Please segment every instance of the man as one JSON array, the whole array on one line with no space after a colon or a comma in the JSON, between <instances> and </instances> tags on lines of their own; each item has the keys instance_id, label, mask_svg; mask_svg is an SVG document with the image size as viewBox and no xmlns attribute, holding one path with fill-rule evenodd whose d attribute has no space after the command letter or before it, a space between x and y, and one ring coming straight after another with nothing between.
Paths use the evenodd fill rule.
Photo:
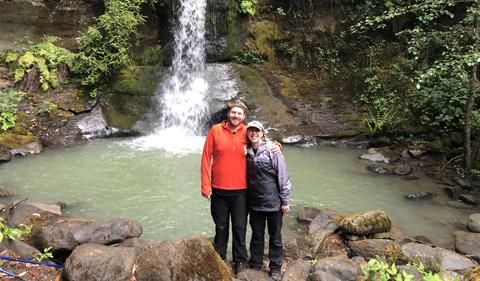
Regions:
<instances>
[{"instance_id":1,"label":"man","mask_svg":"<svg viewBox=\"0 0 480 281\"><path fill-rule=\"evenodd\" d=\"M213 126L208 133L204 146L201 164L201 187L202 195L211 201L211 214L215 224L214 248L222 259L226 260L226 253L229 234L229 221L231 216L233 237L232 252L235 273L239 272L245 268L247 254L245 240L247 219L246 164L245 150L246 140L246 128L243 122L246 118L247 108L243 102L236 100L227 104L227 120Z\"/></svg>"}]
</instances>

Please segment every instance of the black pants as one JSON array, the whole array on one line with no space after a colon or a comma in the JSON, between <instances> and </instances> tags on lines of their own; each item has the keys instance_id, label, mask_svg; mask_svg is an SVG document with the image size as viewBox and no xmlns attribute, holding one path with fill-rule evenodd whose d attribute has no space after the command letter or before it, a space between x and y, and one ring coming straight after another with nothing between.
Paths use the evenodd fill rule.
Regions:
<instances>
[{"instance_id":1,"label":"black pants","mask_svg":"<svg viewBox=\"0 0 480 281\"><path fill-rule=\"evenodd\" d=\"M246 262L246 246L245 242L247 218L247 196L245 191L241 194L233 196L224 196L213 193L211 199L211 212L215 225L215 230L214 247L217 253L224 259L226 258L226 254L229 235L229 221L231 216L233 240L232 247L233 262Z\"/></svg>"},{"instance_id":2,"label":"black pants","mask_svg":"<svg viewBox=\"0 0 480 281\"><path fill-rule=\"evenodd\" d=\"M250 267L256 269L261 269L263 262L265 226L267 222L267 227L269 235L269 252L268 256L270 261L269 267L271 272L280 272L281 270L283 254L283 249L281 233L283 213L281 211L273 212L263 212L250 210L250 225L252 229L252 236L250 244L250 255L251 255L249 263Z\"/></svg>"}]
</instances>

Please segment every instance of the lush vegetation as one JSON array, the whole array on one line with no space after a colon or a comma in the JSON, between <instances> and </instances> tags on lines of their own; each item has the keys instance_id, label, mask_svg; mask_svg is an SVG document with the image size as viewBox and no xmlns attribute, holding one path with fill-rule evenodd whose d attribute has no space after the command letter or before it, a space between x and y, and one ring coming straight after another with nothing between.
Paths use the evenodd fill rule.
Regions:
<instances>
[{"instance_id":1,"label":"lush vegetation","mask_svg":"<svg viewBox=\"0 0 480 281\"><path fill-rule=\"evenodd\" d=\"M9 239L13 240L18 239L24 236L30 235L31 231L31 226L27 225L20 225L20 228L13 228L8 226L3 220L4 219L0 219L0 243L6 237Z\"/></svg>"},{"instance_id":2,"label":"lush vegetation","mask_svg":"<svg viewBox=\"0 0 480 281\"><path fill-rule=\"evenodd\" d=\"M241 13L246 14L253 16L255 15L256 11L256 5L258 4L257 0L240 0L239 6L240 8Z\"/></svg>"},{"instance_id":3,"label":"lush vegetation","mask_svg":"<svg viewBox=\"0 0 480 281\"><path fill-rule=\"evenodd\" d=\"M74 54L66 49L55 46L54 44L59 38L51 36L45 36L40 43L22 47L19 51L10 49L5 50L2 54L3 60L11 70L15 73L14 78L14 82L19 82L25 79L27 84L33 84L33 86L24 86L32 90L36 90L36 82L45 91L51 88L55 88L59 86L61 78L64 77L69 66L71 66L74 59Z\"/></svg>"},{"instance_id":4,"label":"lush vegetation","mask_svg":"<svg viewBox=\"0 0 480 281\"><path fill-rule=\"evenodd\" d=\"M134 42L131 38L137 38L138 34L137 27L144 22L144 18L140 13L140 6L145 0L105 0L106 9L104 14L99 17L97 22L94 26L90 26L82 36L78 38L79 46L79 53L73 66L73 70L79 78L83 85L93 86L102 81L103 79L112 75L119 69L130 62L128 51Z\"/></svg>"},{"instance_id":5,"label":"lush vegetation","mask_svg":"<svg viewBox=\"0 0 480 281\"><path fill-rule=\"evenodd\" d=\"M4 91L0 90L0 130L7 130L14 127L17 119L17 109L18 105L25 93L18 91L13 90L9 91Z\"/></svg>"}]
</instances>

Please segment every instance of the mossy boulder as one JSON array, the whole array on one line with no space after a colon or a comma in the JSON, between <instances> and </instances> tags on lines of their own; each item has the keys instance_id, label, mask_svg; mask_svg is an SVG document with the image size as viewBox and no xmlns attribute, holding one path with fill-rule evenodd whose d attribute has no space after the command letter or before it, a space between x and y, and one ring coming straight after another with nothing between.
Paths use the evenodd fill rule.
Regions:
<instances>
[{"instance_id":1,"label":"mossy boulder","mask_svg":"<svg viewBox=\"0 0 480 281\"><path fill-rule=\"evenodd\" d=\"M121 71L108 86L102 89L102 93L101 102L107 122L112 127L124 130L130 130L137 121L147 112L151 105L152 101L152 97L162 76L163 70L156 67L146 66L129 66Z\"/></svg>"},{"instance_id":2,"label":"mossy boulder","mask_svg":"<svg viewBox=\"0 0 480 281\"><path fill-rule=\"evenodd\" d=\"M376 211L368 211L355 214L351 216L346 217L339 223L339 228L346 233L360 236L363 235L369 235L377 233L386 232L390 231L391 227L391 221L387 214L383 211L380 210Z\"/></svg>"},{"instance_id":3,"label":"mossy boulder","mask_svg":"<svg viewBox=\"0 0 480 281\"><path fill-rule=\"evenodd\" d=\"M9 150L19 148L33 142L39 142L39 141L38 137L31 135L24 135L9 133L3 133L5 134L0 134L0 145Z\"/></svg>"},{"instance_id":4,"label":"mossy boulder","mask_svg":"<svg viewBox=\"0 0 480 281\"><path fill-rule=\"evenodd\" d=\"M142 254L137 260L137 268L135 274L136 281L173 281L177 280L188 281L200 280L207 281L211 281L232 280L231 274L227 266L213 248L210 242L206 238L198 237L190 237L179 240L163 242Z\"/></svg>"}]
</instances>

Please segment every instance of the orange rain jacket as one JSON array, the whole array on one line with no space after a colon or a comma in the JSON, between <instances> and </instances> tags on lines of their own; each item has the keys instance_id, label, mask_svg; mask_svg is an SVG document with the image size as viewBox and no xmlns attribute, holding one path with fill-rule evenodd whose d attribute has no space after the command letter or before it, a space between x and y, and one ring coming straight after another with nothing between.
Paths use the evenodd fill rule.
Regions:
<instances>
[{"instance_id":1,"label":"orange rain jacket","mask_svg":"<svg viewBox=\"0 0 480 281\"><path fill-rule=\"evenodd\" d=\"M246 159L244 150L246 143L246 126L242 123L234 133L227 127L227 120L223 122L215 125L211 128L207 136L204 146L201 163L201 191L203 196L207 196L211 195L212 187L227 190L235 190L246 189Z\"/></svg>"}]
</instances>

